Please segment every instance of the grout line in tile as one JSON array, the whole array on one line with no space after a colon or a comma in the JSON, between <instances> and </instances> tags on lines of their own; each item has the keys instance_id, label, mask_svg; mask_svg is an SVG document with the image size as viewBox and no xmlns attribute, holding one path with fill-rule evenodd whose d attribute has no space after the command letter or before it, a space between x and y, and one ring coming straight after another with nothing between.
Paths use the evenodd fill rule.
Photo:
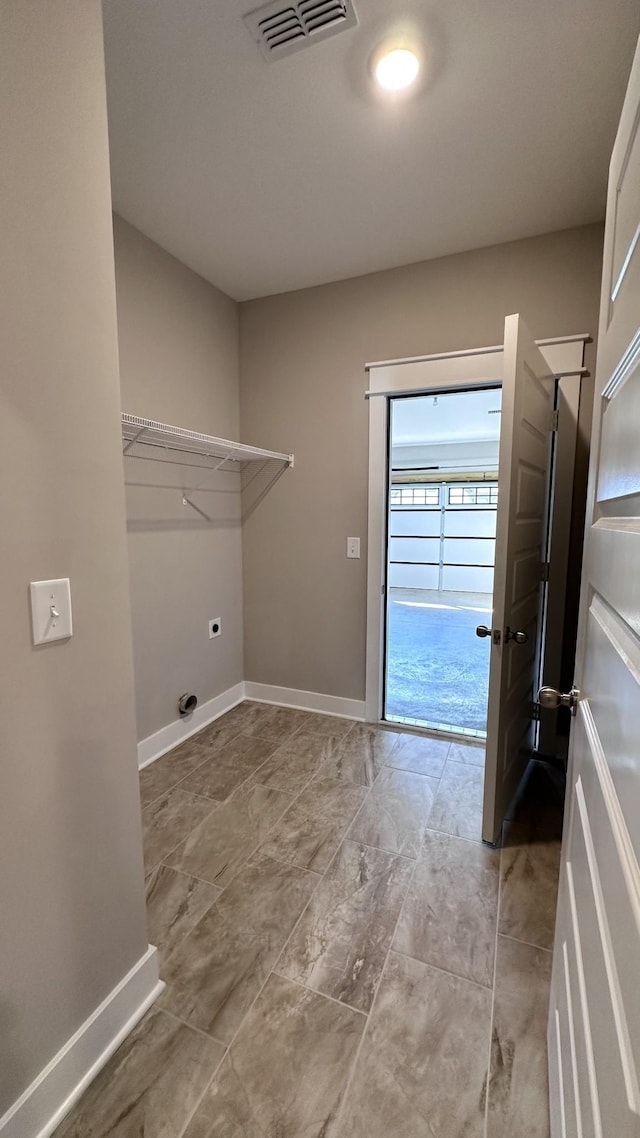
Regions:
<instances>
[{"instance_id":1,"label":"grout line in tile","mask_svg":"<svg viewBox=\"0 0 640 1138\"><path fill-rule=\"evenodd\" d=\"M283 810L273 822L265 834L247 856L240 864L235 872L227 883L226 887L234 881L240 871L246 866L249 861L259 850L265 842L276 825L280 822L284 815L294 804L308 786L320 772L325 764L330 758L334 748L332 747L327 757L321 765L309 778L297 794L291 796L290 800L286 805ZM250 774L245 780L234 789L224 802L215 804L216 808L226 805L234 794L242 789L249 780L255 777L255 774ZM303 869L309 872L316 872L308 869L306 866L299 866L294 863L279 862L282 864L291 864L296 868ZM266 789L275 789L256 782L252 785L259 785ZM170 857L175 851L177 847L174 847L172 851L165 857ZM277 793L287 793L278 790ZM183 839L185 842L190 835L187 835L187 838ZM274 858L274 860L280 861L280 859ZM214 882L209 884L218 884ZM265 762L270 761L265 759ZM166 865L166 858L164 862ZM208 801L213 801L209 799Z\"/></svg>"},{"instance_id":2,"label":"grout line in tile","mask_svg":"<svg viewBox=\"0 0 640 1138\"><path fill-rule=\"evenodd\" d=\"M321 765L312 774L298 792L298 793L292 796L289 802L283 811L274 822L258 844L247 857L227 884L234 880L240 870L245 867L250 858L258 851L268 838L271 832L277 824L294 805L310 784L320 775L323 768L331 757L335 748L338 744L336 743L330 750L328 755ZM294 862L286 862L279 858L272 859L284 865L291 865L296 868L315 873L319 876L324 876L324 872L320 874L306 866L301 866ZM367 799L371 788L367 788L367 793L363 802ZM258 783L254 785L264 785ZM266 789L272 789L267 786ZM342 780L334 780L338 782Z\"/></svg>"},{"instance_id":3,"label":"grout line in tile","mask_svg":"<svg viewBox=\"0 0 640 1138\"><path fill-rule=\"evenodd\" d=\"M397 858L402 858L408 862L414 863L417 859L405 853L389 850L383 847L371 845L371 844L349 836L348 831L341 840L340 845L349 842L354 845L358 845L376 852L380 852L385 854L390 857Z\"/></svg>"},{"instance_id":4,"label":"grout line in tile","mask_svg":"<svg viewBox=\"0 0 640 1138\"><path fill-rule=\"evenodd\" d=\"M294 978L285 975L277 971L275 965L272 970L272 974L277 976L286 982L291 983L305 991L324 999L328 1000L361 1016L367 1021L368 1013L334 997L324 992L309 986Z\"/></svg>"},{"instance_id":5,"label":"grout line in tile","mask_svg":"<svg viewBox=\"0 0 640 1138\"><path fill-rule=\"evenodd\" d=\"M489 1029L488 1053L486 1073L485 1112L483 1133L485 1138L490 1138L488 1127L489 1127L490 1082L491 1074L492 1052L497 970L498 929L499 927L502 892L502 846L499 851L498 868L498 894L496 910L496 924L494 942L494 954L493 977Z\"/></svg>"},{"instance_id":6,"label":"grout line in tile","mask_svg":"<svg viewBox=\"0 0 640 1138\"><path fill-rule=\"evenodd\" d=\"M283 808L281 813L274 820L271 825L267 830L265 834L253 848L246 858L240 862L235 871L227 882L225 888L229 886L236 878L241 871L248 863L264 842L273 828L281 819L292 804L290 801ZM211 884L218 884L214 882Z\"/></svg>"},{"instance_id":7,"label":"grout line in tile","mask_svg":"<svg viewBox=\"0 0 640 1138\"><path fill-rule=\"evenodd\" d=\"M490 850L494 850L496 852L493 847L488 844L483 842L482 840L472 839L462 835L452 834L447 831L435 829L427 824L424 831L422 840L423 846L427 832L428 833L436 834L462 841L475 846L481 845Z\"/></svg>"},{"instance_id":8,"label":"grout line in tile","mask_svg":"<svg viewBox=\"0 0 640 1138\"><path fill-rule=\"evenodd\" d=\"M280 865L289 868L294 868L298 870L320 878L324 877L326 871L322 871L311 869L294 861L288 861L283 856L272 853L262 855L267 856ZM253 853L260 856L261 846ZM243 868L248 864L244 863Z\"/></svg>"},{"instance_id":9,"label":"grout line in tile","mask_svg":"<svg viewBox=\"0 0 640 1138\"><path fill-rule=\"evenodd\" d=\"M521 938L501 932L498 927L498 937L504 939L533 948L537 951L541 951L552 954L554 949L539 945L533 942L524 940Z\"/></svg>"},{"instance_id":10,"label":"grout line in tile","mask_svg":"<svg viewBox=\"0 0 640 1138\"><path fill-rule=\"evenodd\" d=\"M225 1048L213 1070L201 1094L197 1099L192 1109L188 1114L176 1138L182 1138L187 1131L196 1112L199 1108L228 1054L228 1048L218 1040L213 1041L217 1043ZM194 1028L190 1025L186 1025L209 1039L213 1039L213 1037L201 1032L200 1029ZM185 1023L175 1015L172 1017L182 1023ZM168 1016L174 1013L165 1012Z\"/></svg>"},{"instance_id":11,"label":"grout line in tile","mask_svg":"<svg viewBox=\"0 0 640 1138\"><path fill-rule=\"evenodd\" d=\"M163 860L154 869L162 867L169 869L173 872L185 877L196 881L209 887L219 891L219 896L216 897L212 905L216 903L228 886L222 886L212 882L193 873L177 868ZM170 853L167 857L171 857Z\"/></svg>"},{"instance_id":12,"label":"grout line in tile","mask_svg":"<svg viewBox=\"0 0 640 1138\"><path fill-rule=\"evenodd\" d=\"M280 975L276 971L277 966L289 942L293 936L299 923L302 919L315 893L321 882L327 874L333 862L338 855L344 842L348 840L353 840L348 838L348 830L341 839L334 855L326 869L322 873L312 870L305 866L298 866L294 863L288 862L283 862L278 858L272 859L281 863L279 864L289 865L312 874L319 879L300 915L289 936L285 942L278 956L274 965L254 999L247 1009L239 1024L237 1029L229 1044L227 1045L227 1049L222 1057L221 1062L229 1052L235 1041L253 1007L260 996L269 978L269 975L275 974ZM283 811L274 822L262 839L241 864L225 888L228 888L229 884L236 878L238 874L258 851L267 839L270 832L306 789L313 780L321 775L322 769L330 759L336 749L344 740L349 734L353 728L354 724L344 736L333 745L330 749L326 759L313 773L300 789L297 794L293 796ZM380 973L374 994L370 1011L372 1010L375 1004L375 1000L382 976L384 972L395 934L397 926L404 903L403 898L403 904L400 908L390 940L390 946ZM368 799L375 783L382 772L385 768L383 765L372 785L364 788L366 791L363 801L352 821L349 825L348 829L353 825L360 811ZM405 893L405 898L411 882L417 861L409 857L405 854L400 854L396 851L381 850L383 852L395 857L400 856L404 857L409 861L414 861L414 867L407 884L407 890ZM219 1064L212 1076L212 1077L195 1107L193 1112L188 1121L187 1125L207 1092L219 1068ZM350 1085L353 1075L362 1043L361 1040L353 1062L353 1066L348 1085ZM366 1012L364 1013L358 1009L352 1009L351 1005L347 1005L338 1001L334 1001L353 1010L364 1016L366 1021L368 1017ZM315 993L327 999L333 999L333 997L326 996L324 993ZM216 884L208 882L201 878L194 878L206 884ZM211 813L219 806L224 804L216 803ZM346 1101L347 1093L347 1088L343 1097L343 1103ZM176 847L165 857L170 857L177 847ZM314 989L306 989L305 985L299 985L307 990L314 991ZM216 898L213 904L214 906L220 898ZM246 781L255 776L250 775ZM378 850L378 847L367 847L374 849ZM244 783L235 789L239 790ZM366 1032L366 1027L363 1033L363 1039ZM191 874L184 874L187 876L195 876ZM302 726L297 730L303 730ZM423 777L432 777L430 776L420 776ZM174 868L169 865L168 868ZM207 1038L213 1038L211 1035ZM166 864L165 860L162 864ZM182 844L179 841L178 845ZM364 845L366 843L359 843ZM211 815L207 815L209 818ZM220 888L220 886L215 887Z\"/></svg>"},{"instance_id":13,"label":"grout line in tile","mask_svg":"<svg viewBox=\"0 0 640 1138\"><path fill-rule=\"evenodd\" d=\"M411 770L410 768L394 766L391 762L387 760L382 769L385 770L395 770L409 774L415 774L421 777L424 777L440 783L444 769L444 764L443 766L443 770L440 775L430 774L425 774L424 772Z\"/></svg>"},{"instance_id":14,"label":"grout line in tile","mask_svg":"<svg viewBox=\"0 0 640 1138\"><path fill-rule=\"evenodd\" d=\"M289 943L292 939L303 917L310 905L311 901L321 882L327 875L331 867L338 856L347 837L346 832L339 842L335 852L322 874L318 874L319 880L317 884L300 914L298 919L293 927L272 967L272 971L275 971ZM366 801L370 793L369 789L363 801Z\"/></svg>"},{"instance_id":15,"label":"grout line in tile","mask_svg":"<svg viewBox=\"0 0 640 1138\"><path fill-rule=\"evenodd\" d=\"M375 986L370 1008L366 1018L365 1028L356 1050L340 1107L336 1117L336 1124L338 1132L346 1107L361 1054L373 1017L379 992L395 938L397 929L416 870L417 860L416 860L408 879L404 897L398 912L389 941L389 946Z\"/></svg>"},{"instance_id":16,"label":"grout line in tile","mask_svg":"<svg viewBox=\"0 0 640 1138\"><path fill-rule=\"evenodd\" d=\"M350 833L351 828L355 823L357 819L357 814L343 838L343 839L365 847L388 855L394 857L402 857L410 862L415 863L418 859L422 850L422 840L421 838L418 854L414 855L396 850L392 850L382 846L378 846L362 841Z\"/></svg>"},{"instance_id":17,"label":"grout line in tile","mask_svg":"<svg viewBox=\"0 0 640 1138\"><path fill-rule=\"evenodd\" d=\"M207 1039L214 1042L223 1047L226 1051L229 1047L224 1042L211 1034L198 1027L174 1012L159 1005L157 1010L177 1021L190 1030Z\"/></svg>"},{"instance_id":18,"label":"grout line in tile","mask_svg":"<svg viewBox=\"0 0 640 1138\"><path fill-rule=\"evenodd\" d=\"M468 977L444 968L429 961L425 961L418 957L399 949L394 948L392 943L390 951L393 951L395 955L401 956L451 977L469 984L485 992L492 992L492 985L485 985Z\"/></svg>"},{"instance_id":19,"label":"grout line in tile","mask_svg":"<svg viewBox=\"0 0 640 1138\"><path fill-rule=\"evenodd\" d=\"M427 825L424 831L429 830L434 833L437 833L467 841L476 845L485 845L482 839L474 839L458 834L454 834L449 831L435 828L435 827ZM495 848L490 846L487 848Z\"/></svg>"},{"instance_id":20,"label":"grout line in tile","mask_svg":"<svg viewBox=\"0 0 640 1138\"><path fill-rule=\"evenodd\" d=\"M167 859L171 857L182 843L188 840L191 835L198 826L212 815L219 806L219 803L214 803L209 799L202 799L211 803L212 807L209 813L205 815L187 835L182 837L177 843L152 866L147 870L145 867L145 878L162 864L168 865L169 868L175 868L167 864ZM209 884L216 884L209 881ZM194 795L193 797L203 797Z\"/></svg>"},{"instance_id":21,"label":"grout line in tile","mask_svg":"<svg viewBox=\"0 0 640 1138\"><path fill-rule=\"evenodd\" d=\"M197 766L188 774L182 775L173 783L143 805L141 804L141 811L148 808L162 797L170 793L174 790L179 787L182 782L203 765L208 759L205 757L202 763ZM154 764L148 764L148 767L142 768L138 773L139 780L144 770ZM166 755L159 757L162 758L166 757ZM171 753L167 751L167 755Z\"/></svg>"}]
</instances>

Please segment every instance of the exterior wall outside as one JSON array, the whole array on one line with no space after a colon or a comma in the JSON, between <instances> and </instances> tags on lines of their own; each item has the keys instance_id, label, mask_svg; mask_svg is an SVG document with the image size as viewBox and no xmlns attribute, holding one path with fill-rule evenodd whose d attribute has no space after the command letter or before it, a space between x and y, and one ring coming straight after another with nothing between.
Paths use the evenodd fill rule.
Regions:
<instances>
[{"instance_id":1,"label":"exterior wall outside","mask_svg":"<svg viewBox=\"0 0 640 1138\"><path fill-rule=\"evenodd\" d=\"M140 816L137 778L129 597L119 421L120 402L101 8L97 0L22 0L0 8L0 97L3 109L0 177L3 376L0 397L0 559L4 591L0 835L2 872L0 876L0 1117L147 951ZM74 634L70 640L32 647L28 581L70 576Z\"/></svg>"},{"instance_id":2,"label":"exterior wall outside","mask_svg":"<svg viewBox=\"0 0 640 1138\"><path fill-rule=\"evenodd\" d=\"M366 547L367 447L366 362L478 347L502 342L505 315L520 310L536 338L587 332L596 337L603 229L596 225L497 246L324 286L247 302L240 306L241 381L241 430L244 441L296 453L296 468L283 477L244 526L245 672L248 680L362 699L365 681L366 562L346 559L346 535L359 536ZM573 576L568 595L577 595L581 553L580 524L577 520L570 558ZM585 383L584 420L581 405L580 439L588 438L589 382ZM587 345L587 367L593 372L596 345Z\"/></svg>"},{"instance_id":3,"label":"exterior wall outside","mask_svg":"<svg viewBox=\"0 0 640 1138\"><path fill-rule=\"evenodd\" d=\"M208 471L127 458L124 463L125 474L138 736L142 740L178 718L177 700L183 692L195 692L201 705L243 680L242 553L239 491L233 494L233 478L213 477ZM122 408L126 412L225 438L239 437L238 307L235 303L116 215L114 227ZM203 482L209 488L191 496L207 517L182 502L182 490ZM208 619L222 618L222 636L209 640Z\"/></svg>"}]
</instances>

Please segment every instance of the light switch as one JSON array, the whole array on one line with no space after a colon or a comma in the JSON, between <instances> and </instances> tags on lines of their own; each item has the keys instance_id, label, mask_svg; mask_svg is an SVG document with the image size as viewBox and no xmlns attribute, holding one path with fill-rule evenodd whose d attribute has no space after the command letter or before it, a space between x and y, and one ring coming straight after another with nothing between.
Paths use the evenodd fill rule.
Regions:
<instances>
[{"instance_id":1,"label":"light switch","mask_svg":"<svg viewBox=\"0 0 640 1138\"><path fill-rule=\"evenodd\" d=\"M360 537L347 537L347 558L360 558Z\"/></svg>"},{"instance_id":2,"label":"light switch","mask_svg":"<svg viewBox=\"0 0 640 1138\"><path fill-rule=\"evenodd\" d=\"M70 588L70 580L66 578L47 581L30 582L33 641L34 645L72 637L72 618Z\"/></svg>"}]
</instances>

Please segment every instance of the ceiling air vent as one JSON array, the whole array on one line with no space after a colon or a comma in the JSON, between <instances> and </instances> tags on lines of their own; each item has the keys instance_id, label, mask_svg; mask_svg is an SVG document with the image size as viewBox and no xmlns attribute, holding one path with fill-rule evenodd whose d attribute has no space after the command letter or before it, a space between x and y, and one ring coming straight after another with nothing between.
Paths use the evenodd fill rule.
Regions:
<instances>
[{"instance_id":1,"label":"ceiling air vent","mask_svg":"<svg viewBox=\"0 0 640 1138\"><path fill-rule=\"evenodd\" d=\"M243 20L267 60L274 60L284 55L292 53L357 24L357 18L351 0L298 0L289 4L276 0L246 15Z\"/></svg>"}]
</instances>

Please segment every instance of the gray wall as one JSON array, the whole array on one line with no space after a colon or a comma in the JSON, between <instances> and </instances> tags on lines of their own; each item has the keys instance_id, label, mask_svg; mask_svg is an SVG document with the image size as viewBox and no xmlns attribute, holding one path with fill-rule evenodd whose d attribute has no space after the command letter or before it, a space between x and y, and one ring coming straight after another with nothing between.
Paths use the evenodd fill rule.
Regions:
<instances>
[{"instance_id":1,"label":"gray wall","mask_svg":"<svg viewBox=\"0 0 640 1138\"><path fill-rule=\"evenodd\" d=\"M502 342L505 314L520 311L537 338L587 331L596 336L602 251L602 227L589 226L241 304L241 426L243 441L295 453L295 469L284 476L244 526L245 669L246 679L363 700L365 679L366 559L346 560L346 535L361 536L366 551L367 468L368 426L364 364L369 361L468 348ZM586 364L594 370L594 345L589 345Z\"/></svg>"},{"instance_id":2,"label":"gray wall","mask_svg":"<svg viewBox=\"0 0 640 1138\"><path fill-rule=\"evenodd\" d=\"M119 396L115 298L101 20L99 0L22 0L0 6L0 100L2 104L0 198L2 384L0 390L0 551L3 583L0 838L0 1116L147 949L136 754L123 484L119 437ZM28 596L30 579L71 577L74 635L69 641L32 648Z\"/></svg>"},{"instance_id":3,"label":"gray wall","mask_svg":"<svg viewBox=\"0 0 640 1138\"><path fill-rule=\"evenodd\" d=\"M177 718L176 701L184 691L195 691L201 704L243 679L242 575L240 499L229 476L208 477L207 471L126 458L125 469L138 737L143 739ZM238 305L117 216L114 225L122 406L126 412L226 438L239 437ZM191 496L209 519L182 503L182 491L204 480L212 489ZM222 617L222 636L209 640L207 619Z\"/></svg>"}]
</instances>

